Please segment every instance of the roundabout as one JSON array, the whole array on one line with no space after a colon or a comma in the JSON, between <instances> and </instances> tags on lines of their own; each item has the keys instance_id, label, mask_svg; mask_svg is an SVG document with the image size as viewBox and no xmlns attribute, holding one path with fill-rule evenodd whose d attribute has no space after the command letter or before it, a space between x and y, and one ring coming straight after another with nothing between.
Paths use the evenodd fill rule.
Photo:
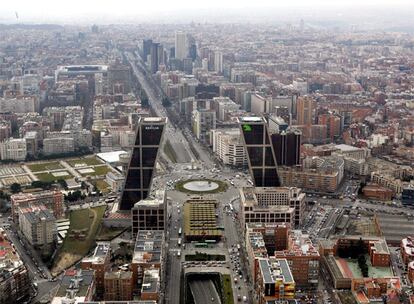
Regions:
<instances>
[{"instance_id":1,"label":"roundabout","mask_svg":"<svg viewBox=\"0 0 414 304\"><path fill-rule=\"evenodd\" d=\"M227 188L227 184L223 182L218 180L204 179L189 179L191 180L186 180L178 182L175 186L176 190L187 193L195 194L214 193L224 192Z\"/></svg>"}]
</instances>

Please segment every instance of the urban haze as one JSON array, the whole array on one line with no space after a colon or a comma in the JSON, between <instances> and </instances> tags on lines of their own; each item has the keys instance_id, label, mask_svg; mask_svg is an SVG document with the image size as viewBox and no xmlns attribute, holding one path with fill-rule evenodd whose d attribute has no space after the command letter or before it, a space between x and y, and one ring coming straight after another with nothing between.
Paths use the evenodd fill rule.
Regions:
<instances>
[{"instance_id":1,"label":"urban haze","mask_svg":"<svg viewBox=\"0 0 414 304\"><path fill-rule=\"evenodd\" d=\"M195 1L51 1L3 0L0 7L0 304L238 304L414 304L414 3L406 0L387 0Z\"/></svg>"}]
</instances>

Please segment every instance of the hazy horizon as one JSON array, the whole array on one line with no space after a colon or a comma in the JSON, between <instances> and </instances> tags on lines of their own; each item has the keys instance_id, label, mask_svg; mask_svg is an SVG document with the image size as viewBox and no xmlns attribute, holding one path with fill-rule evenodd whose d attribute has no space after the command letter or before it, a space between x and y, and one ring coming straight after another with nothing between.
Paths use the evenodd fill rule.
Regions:
<instances>
[{"instance_id":1,"label":"hazy horizon","mask_svg":"<svg viewBox=\"0 0 414 304\"><path fill-rule=\"evenodd\" d=\"M211 0L203 3L185 0L170 1L166 0L160 0L156 2L135 2L127 0L111 1L88 1L74 0L63 3L51 0L32 1L22 0L5 2L0 9L0 23L37 23L76 24L145 23L151 22L158 23L222 22L270 22L277 23L296 22L302 18L310 22L315 21L325 21L341 23L375 23L381 28L400 26L414 28L414 22L411 17L414 12L414 4L406 0L386 1L388 0L371 1L341 0L337 1L321 0L293 0L285 2L265 0L251 1L242 0L236 1L227 1Z\"/></svg>"}]
</instances>

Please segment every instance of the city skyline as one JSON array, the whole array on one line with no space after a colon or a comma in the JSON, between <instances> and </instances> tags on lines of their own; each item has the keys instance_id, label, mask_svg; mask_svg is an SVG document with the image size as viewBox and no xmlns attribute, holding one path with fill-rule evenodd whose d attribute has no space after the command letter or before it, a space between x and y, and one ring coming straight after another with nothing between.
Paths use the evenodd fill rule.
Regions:
<instances>
[{"instance_id":1,"label":"city skyline","mask_svg":"<svg viewBox=\"0 0 414 304\"><path fill-rule=\"evenodd\" d=\"M81 24L104 24L108 23L123 24L158 23L165 23L216 22L224 23L235 22L281 23L286 22L298 22L302 17L315 26L327 26L327 24L319 24L314 22L326 20L335 23L331 26L341 26L345 23L368 24L374 23L374 27L384 28L401 25L412 29L413 25L409 17L413 13L414 5L410 0L402 0L392 1L388 0L344 1L313 0L309 1L295 0L289 2L265 0L252 2L247 0L239 1L222 1L214 0L207 3L199 2L194 3L186 0L171 1L163 0L159 1L155 4L143 2L136 3L128 0L99 2L95 1L84 2L76 0L69 3L46 0L37 1L34 6L32 1L19 0L4 3L0 9L0 23L16 23L20 24L31 23L45 23L68 24L74 22ZM390 20L390 10L402 17L395 20L393 25L387 24Z\"/></svg>"},{"instance_id":2,"label":"city skyline","mask_svg":"<svg viewBox=\"0 0 414 304\"><path fill-rule=\"evenodd\" d=\"M0 302L29 304L106 303L163 304L201 303L228 304L366 304L371 303L414 304L414 34L413 5L407 1L363 1L293 0L289 2L262 0L192 2L186 0L149 2L78 0L61 3L49 0L32 2L15 0L0 7Z\"/></svg>"}]
</instances>

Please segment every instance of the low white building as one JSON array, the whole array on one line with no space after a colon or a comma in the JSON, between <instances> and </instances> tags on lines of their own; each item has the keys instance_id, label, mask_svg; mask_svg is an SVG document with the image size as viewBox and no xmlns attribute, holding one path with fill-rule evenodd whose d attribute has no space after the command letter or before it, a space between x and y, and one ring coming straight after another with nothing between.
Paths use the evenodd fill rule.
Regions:
<instances>
[{"instance_id":1,"label":"low white building","mask_svg":"<svg viewBox=\"0 0 414 304\"><path fill-rule=\"evenodd\" d=\"M114 192L122 191L124 182L125 179L123 175L111 171L106 174L105 182L106 181Z\"/></svg>"},{"instance_id":2,"label":"low white building","mask_svg":"<svg viewBox=\"0 0 414 304\"><path fill-rule=\"evenodd\" d=\"M0 144L0 151L1 159L4 160L9 160L24 161L27 155L27 149L26 140L24 139L16 139L10 138L12 139L8 139Z\"/></svg>"}]
</instances>

